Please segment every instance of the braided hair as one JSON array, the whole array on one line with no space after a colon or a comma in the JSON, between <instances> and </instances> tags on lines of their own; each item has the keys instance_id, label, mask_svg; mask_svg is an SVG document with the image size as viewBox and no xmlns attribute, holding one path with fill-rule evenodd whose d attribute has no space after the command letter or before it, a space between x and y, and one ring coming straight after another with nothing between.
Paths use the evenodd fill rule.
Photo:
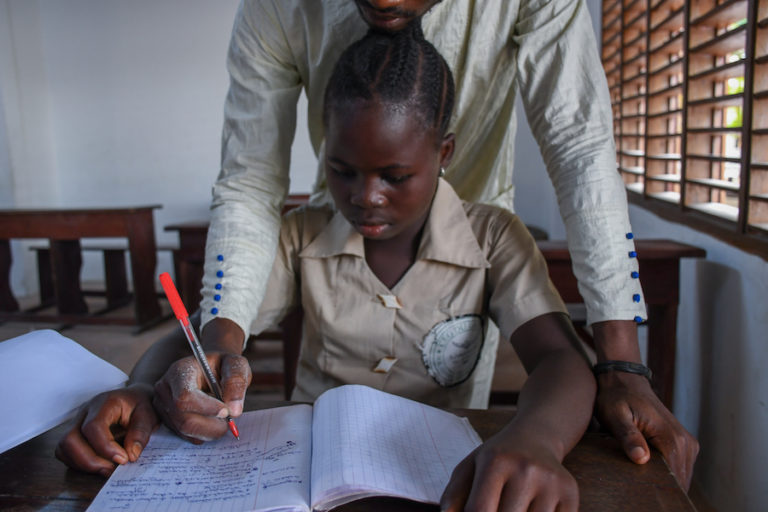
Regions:
<instances>
[{"instance_id":1,"label":"braided hair","mask_svg":"<svg viewBox=\"0 0 768 512\"><path fill-rule=\"evenodd\" d=\"M439 142L447 132L454 104L454 82L450 68L442 56L431 43L424 38L421 26L421 20L417 18L402 30L394 33L385 33L371 30L361 39L353 44L344 51L335 66L326 88L323 112L323 123L327 128L331 111L351 106L358 100L381 101L395 108L406 106L416 115L426 128L436 130Z\"/></svg>"}]
</instances>

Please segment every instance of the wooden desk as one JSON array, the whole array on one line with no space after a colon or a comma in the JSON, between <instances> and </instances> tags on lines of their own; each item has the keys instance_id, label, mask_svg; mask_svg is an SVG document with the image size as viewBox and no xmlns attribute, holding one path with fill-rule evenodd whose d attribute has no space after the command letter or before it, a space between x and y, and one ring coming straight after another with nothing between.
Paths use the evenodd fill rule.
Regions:
<instances>
[{"instance_id":1,"label":"wooden desk","mask_svg":"<svg viewBox=\"0 0 768 512\"><path fill-rule=\"evenodd\" d=\"M706 251L696 247L668 240L635 240L639 268L639 277L647 307L648 344L647 362L653 373L653 387L664 404L671 409L673 401L676 347L677 312L679 301L679 263L681 258L698 258L706 256ZM566 303L584 303L577 289L577 281L573 274L570 256L565 241L538 241L538 245L547 262L551 279Z\"/></svg>"},{"instance_id":2,"label":"wooden desk","mask_svg":"<svg viewBox=\"0 0 768 512\"><path fill-rule=\"evenodd\" d=\"M565 460L565 465L574 475L580 487L580 512L622 511L626 512L655 511L679 512L696 510L677 483L659 454L655 451L649 464L637 466L626 458L615 440L603 434L588 433ZM86 509L105 481L102 477L80 473L67 468L53 456L56 444L66 430L65 424L0 455L0 509L77 511ZM509 410L460 410L459 414L468 417L481 436L486 439L496 432L511 419L514 413ZM337 509L347 511L407 511L436 510L436 508L404 501L378 498L359 501ZM246 397L245 410L274 406L275 403L260 401L254 394Z\"/></svg>"},{"instance_id":3,"label":"wooden desk","mask_svg":"<svg viewBox=\"0 0 768 512\"><path fill-rule=\"evenodd\" d=\"M148 327L163 318L155 289L156 250L153 216L153 210L162 206L152 205L129 208L17 210L0 210L0 320L27 320L72 323L103 323L136 325L140 327ZM80 238L122 237L127 239L131 264L135 313L135 318L100 317L88 314L79 281L79 273L82 262L80 250ZM27 239L31 238L48 238L50 246L50 260L58 315L33 314L19 311L19 306L10 288L10 268L11 264L10 239Z\"/></svg>"}]
</instances>

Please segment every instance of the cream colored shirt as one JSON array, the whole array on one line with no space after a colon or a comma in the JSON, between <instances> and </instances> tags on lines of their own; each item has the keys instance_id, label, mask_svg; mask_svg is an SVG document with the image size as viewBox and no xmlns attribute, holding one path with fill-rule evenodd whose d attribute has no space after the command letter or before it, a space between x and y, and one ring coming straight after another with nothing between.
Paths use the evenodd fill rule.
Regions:
<instances>
[{"instance_id":1,"label":"cream colored shirt","mask_svg":"<svg viewBox=\"0 0 768 512\"><path fill-rule=\"evenodd\" d=\"M427 13L423 21L425 35L445 57L456 78L456 109L450 128L457 136L456 150L446 176L462 199L499 205L512 211L512 172L516 126L515 99L519 93L557 194L580 291L586 303L589 322L646 317L639 281L633 274L638 268L631 239L625 190L616 169L611 110L605 77L600 63L587 9L584 0L444 0ZM368 30L351 0L243 0L236 17L227 61L232 83L226 100L222 147L222 170L213 190L211 227L208 234L202 304L203 324L216 316L231 319L247 331L250 315L261 302L277 244L280 207L288 191L290 149L295 129L297 100L303 88L307 95L309 132L314 149L322 162L324 133L321 118L323 90L337 58L345 47ZM325 199L323 179L319 178L314 201Z\"/></svg>"},{"instance_id":2,"label":"cream colored shirt","mask_svg":"<svg viewBox=\"0 0 768 512\"><path fill-rule=\"evenodd\" d=\"M282 227L274 266L259 313L251 322L251 335L274 327L290 309L301 303L304 313L303 336L293 400L312 401L323 391L342 384L358 383L442 407L486 407L488 390L483 379L492 374L496 345L484 344L484 329L489 317L498 325L503 339L507 340L520 325L542 314L566 310L549 277L544 259L521 220L499 207L462 202L448 183L440 180L414 264L391 290L378 279L366 263L362 236L338 213L326 206L311 207L288 213ZM388 371L373 371L385 358L397 359Z\"/></svg>"}]
</instances>

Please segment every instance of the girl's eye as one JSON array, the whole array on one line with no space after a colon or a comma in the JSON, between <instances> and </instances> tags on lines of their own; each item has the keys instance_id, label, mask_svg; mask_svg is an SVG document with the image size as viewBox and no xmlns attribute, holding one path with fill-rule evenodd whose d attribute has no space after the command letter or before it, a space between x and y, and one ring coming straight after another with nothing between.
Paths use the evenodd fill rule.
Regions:
<instances>
[{"instance_id":1,"label":"girl's eye","mask_svg":"<svg viewBox=\"0 0 768 512\"><path fill-rule=\"evenodd\" d=\"M354 172L346 170L342 170L334 167L330 167L333 173L341 178L345 179L349 179L354 177Z\"/></svg>"},{"instance_id":2,"label":"girl's eye","mask_svg":"<svg viewBox=\"0 0 768 512\"><path fill-rule=\"evenodd\" d=\"M412 175L410 174L406 174L402 175L396 176L387 175L383 177L384 180L390 183L395 184L399 184L403 183L412 177Z\"/></svg>"}]
</instances>

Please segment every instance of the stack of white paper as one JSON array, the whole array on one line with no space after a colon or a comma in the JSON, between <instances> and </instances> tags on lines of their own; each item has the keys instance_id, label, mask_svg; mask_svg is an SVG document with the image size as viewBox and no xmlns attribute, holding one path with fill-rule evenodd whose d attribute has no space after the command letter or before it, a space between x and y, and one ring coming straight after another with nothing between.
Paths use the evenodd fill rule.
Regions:
<instances>
[{"instance_id":1,"label":"stack of white paper","mask_svg":"<svg viewBox=\"0 0 768 512\"><path fill-rule=\"evenodd\" d=\"M128 377L124 372L86 350L82 346L52 330L38 330L0 343L0 435L0 453L5 451L65 421L74 415L80 406L98 393L120 387L127 381Z\"/></svg>"}]
</instances>

